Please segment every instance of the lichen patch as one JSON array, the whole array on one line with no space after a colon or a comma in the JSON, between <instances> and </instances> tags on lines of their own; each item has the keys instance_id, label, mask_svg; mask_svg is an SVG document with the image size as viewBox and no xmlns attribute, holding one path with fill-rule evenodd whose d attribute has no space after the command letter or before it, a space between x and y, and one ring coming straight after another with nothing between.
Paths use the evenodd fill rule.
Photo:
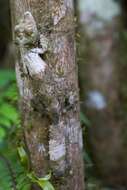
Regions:
<instances>
[{"instance_id":1,"label":"lichen patch","mask_svg":"<svg viewBox=\"0 0 127 190\"><path fill-rule=\"evenodd\" d=\"M53 161L57 161L61 158L65 156L66 151L65 146L65 142L64 142L60 144L59 143L59 142L54 140L50 140L49 143L49 150L50 160Z\"/></svg>"}]
</instances>

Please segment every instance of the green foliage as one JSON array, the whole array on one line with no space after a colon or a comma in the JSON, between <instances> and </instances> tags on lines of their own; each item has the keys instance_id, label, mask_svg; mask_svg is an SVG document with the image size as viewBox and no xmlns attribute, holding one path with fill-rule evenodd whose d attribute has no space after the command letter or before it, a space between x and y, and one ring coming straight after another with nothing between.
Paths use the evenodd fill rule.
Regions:
<instances>
[{"instance_id":1,"label":"green foliage","mask_svg":"<svg viewBox=\"0 0 127 190\"><path fill-rule=\"evenodd\" d=\"M42 178L38 178L30 169L28 156L25 150L22 145L23 143L24 142L20 142L20 136L22 136L22 131L20 127L20 120L19 115L17 109L17 105L18 95L17 91L15 73L12 71L1 70L3 71L0 71L0 106L1 104L0 113L0 190L30 190L31 188L32 183L35 183L44 190L54 190L53 186L52 185L49 181L51 174L48 175ZM17 145L19 146L17 149Z\"/></svg>"},{"instance_id":2,"label":"green foliage","mask_svg":"<svg viewBox=\"0 0 127 190\"><path fill-rule=\"evenodd\" d=\"M4 71L0 71L0 103L1 107L0 112L0 127L7 128L11 127L14 123L15 125L19 124L19 117L15 106L18 95L17 94L16 81L14 72L10 71L8 71L2 70Z\"/></svg>"},{"instance_id":3,"label":"green foliage","mask_svg":"<svg viewBox=\"0 0 127 190\"><path fill-rule=\"evenodd\" d=\"M4 129L2 128L0 128L0 142L2 138L3 139L5 137L6 133Z\"/></svg>"},{"instance_id":4,"label":"green foliage","mask_svg":"<svg viewBox=\"0 0 127 190\"><path fill-rule=\"evenodd\" d=\"M43 190L55 190L51 183L49 181L51 177L51 173L48 175L42 178L38 178L33 172L28 174L27 175L32 182L38 184L38 187L39 185L42 189Z\"/></svg>"},{"instance_id":5,"label":"green foliage","mask_svg":"<svg viewBox=\"0 0 127 190\"><path fill-rule=\"evenodd\" d=\"M0 70L0 86L1 88L7 86L9 84L13 81L15 81L15 75L13 71L7 70Z\"/></svg>"},{"instance_id":6,"label":"green foliage","mask_svg":"<svg viewBox=\"0 0 127 190\"><path fill-rule=\"evenodd\" d=\"M25 181L27 177L28 179L27 178L28 182L30 179L30 182L25 185L31 184L29 183L31 182L36 184L40 187L41 187L42 190L55 190L51 183L49 181L51 177L51 172L50 174L45 176L41 178L37 177L34 172L29 172L29 160L26 152L23 147L19 146L21 147L18 147L18 151L19 155L22 165L26 171L24 177L25 177Z\"/></svg>"},{"instance_id":7,"label":"green foliage","mask_svg":"<svg viewBox=\"0 0 127 190\"><path fill-rule=\"evenodd\" d=\"M83 112L80 112L80 119L81 123L88 127L90 127L91 123L90 122Z\"/></svg>"},{"instance_id":8,"label":"green foliage","mask_svg":"<svg viewBox=\"0 0 127 190\"><path fill-rule=\"evenodd\" d=\"M0 106L1 104L0 113L0 190L4 190L2 189L9 190L29 190L28 185L26 189L22 187L22 183L19 183L22 181L25 172L19 161L18 156L16 149L17 139L12 137L14 135L16 136L17 129L20 127L20 122L19 115L17 109L17 102L18 96L16 84L16 80L14 71L2 70L0 72ZM28 184L28 180L24 183ZM29 185L30 187L30 182Z\"/></svg>"},{"instance_id":9,"label":"green foliage","mask_svg":"<svg viewBox=\"0 0 127 190\"><path fill-rule=\"evenodd\" d=\"M18 148L18 152L20 159L21 163L25 168L29 168L29 160L27 155L26 152L22 146L21 146L19 147Z\"/></svg>"}]
</instances>

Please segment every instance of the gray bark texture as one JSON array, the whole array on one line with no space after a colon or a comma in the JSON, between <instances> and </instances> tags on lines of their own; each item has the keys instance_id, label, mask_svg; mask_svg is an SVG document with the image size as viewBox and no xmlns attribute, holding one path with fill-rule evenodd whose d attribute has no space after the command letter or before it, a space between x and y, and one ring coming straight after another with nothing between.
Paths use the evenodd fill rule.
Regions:
<instances>
[{"instance_id":1,"label":"gray bark texture","mask_svg":"<svg viewBox=\"0 0 127 190\"><path fill-rule=\"evenodd\" d=\"M73 5L72 0L13 0L11 3L13 29L15 33L13 31L14 38L17 45L17 53L16 72L18 85L20 93L20 104L22 116L22 124L24 129L26 142L30 156L32 171L33 169L38 176L43 176L51 170L52 172L53 183L56 190L84 190L84 184L82 152L82 132L80 127L79 114L79 101L77 79L77 69L75 61L75 51L73 13Z\"/></svg>"}]
</instances>

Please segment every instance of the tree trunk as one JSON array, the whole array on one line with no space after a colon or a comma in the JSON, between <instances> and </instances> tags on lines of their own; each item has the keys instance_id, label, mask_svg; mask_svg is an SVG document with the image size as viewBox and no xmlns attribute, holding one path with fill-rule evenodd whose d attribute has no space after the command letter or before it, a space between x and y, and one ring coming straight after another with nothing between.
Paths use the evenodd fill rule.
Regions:
<instances>
[{"instance_id":1,"label":"tree trunk","mask_svg":"<svg viewBox=\"0 0 127 190\"><path fill-rule=\"evenodd\" d=\"M43 176L52 170L53 182L56 190L84 190L83 162L82 157L82 132L80 127L79 114L79 101L77 79L77 68L75 62L75 51L73 13L73 5L72 0L67 1L63 0L55 1L57 0L16 0L11 2L12 14L12 20L13 30L15 30L14 38L17 45L17 57L16 70L17 78L20 94L20 104L22 115L22 124L24 129L25 137L30 156L32 171L33 169L38 176Z\"/></svg>"},{"instance_id":2,"label":"tree trunk","mask_svg":"<svg viewBox=\"0 0 127 190\"><path fill-rule=\"evenodd\" d=\"M125 55L121 57L120 49L120 43L121 39L119 34L122 30L121 23L121 10L120 5L116 2L112 0L104 1L106 0L79 0L80 12L80 20L82 27L83 35L81 39L81 47L85 49L82 50L82 54L83 60L80 64L81 87L82 97L82 107L85 113L89 119L91 123L91 127L87 128L88 134L88 141L89 149L92 154L92 157L96 167L96 172L98 172L103 179L106 184L115 186L119 188L121 186L127 186L127 170L126 157L127 153L126 138L126 101L125 103L126 97L125 93L126 85L126 77L127 75ZM124 63L122 65L121 63L122 58ZM122 47L121 51L123 51Z\"/></svg>"}]
</instances>

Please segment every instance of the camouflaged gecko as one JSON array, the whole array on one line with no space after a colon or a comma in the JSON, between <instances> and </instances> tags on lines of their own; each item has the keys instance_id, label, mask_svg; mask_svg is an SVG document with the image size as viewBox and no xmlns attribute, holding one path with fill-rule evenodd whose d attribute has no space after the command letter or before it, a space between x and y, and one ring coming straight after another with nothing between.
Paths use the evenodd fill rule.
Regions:
<instances>
[{"instance_id":1,"label":"camouflaged gecko","mask_svg":"<svg viewBox=\"0 0 127 190\"><path fill-rule=\"evenodd\" d=\"M21 63L23 64L23 72L26 76L28 74L32 77L34 77L41 78L46 67L46 63L45 62L40 56L42 53L42 55L48 50L48 46L49 44L48 40L43 34L39 36L39 32L38 32L36 23L31 13L27 11L27 12L24 13L23 17L20 21L18 25L15 26L15 30L16 38L15 36L16 43L19 47L21 59ZM41 48L38 47L38 44L40 40L40 42Z\"/></svg>"}]
</instances>

